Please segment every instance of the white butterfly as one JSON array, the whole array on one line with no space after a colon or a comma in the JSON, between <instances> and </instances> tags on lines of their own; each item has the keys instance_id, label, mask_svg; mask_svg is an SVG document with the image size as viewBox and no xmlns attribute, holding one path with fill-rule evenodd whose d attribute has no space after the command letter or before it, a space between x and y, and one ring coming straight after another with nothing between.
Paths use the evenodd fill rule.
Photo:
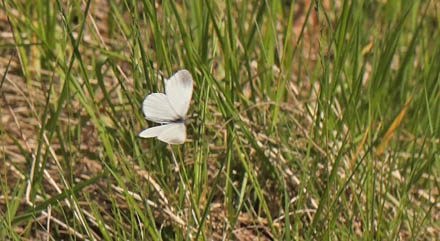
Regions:
<instances>
[{"instance_id":1,"label":"white butterfly","mask_svg":"<svg viewBox=\"0 0 440 241\"><path fill-rule=\"evenodd\" d=\"M146 119L158 123L162 124L162 125L146 129L139 133L139 136L145 138L156 137L160 140L169 144L183 144L186 138L185 116L188 110L192 94L193 86L193 79L189 71L184 69L177 72L169 79L165 81L165 94L161 93L153 93L147 96L143 102L143 111Z\"/></svg>"}]
</instances>

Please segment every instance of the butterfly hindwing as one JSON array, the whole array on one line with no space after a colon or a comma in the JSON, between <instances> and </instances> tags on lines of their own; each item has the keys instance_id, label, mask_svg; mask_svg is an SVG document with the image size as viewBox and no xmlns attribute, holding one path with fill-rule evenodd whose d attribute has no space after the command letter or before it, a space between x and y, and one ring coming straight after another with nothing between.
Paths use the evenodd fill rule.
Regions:
<instances>
[{"instance_id":1,"label":"butterfly hindwing","mask_svg":"<svg viewBox=\"0 0 440 241\"><path fill-rule=\"evenodd\" d=\"M146 129L139 133L139 136L145 138L157 137L158 136L163 132L169 128L168 125L161 125L159 126L151 127Z\"/></svg>"},{"instance_id":2,"label":"butterfly hindwing","mask_svg":"<svg viewBox=\"0 0 440 241\"><path fill-rule=\"evenodd\" d=\"M184 124L185 123L171 123L164 126L168 127L166 128L156 137L160 140L169 144L183 144L186 138L186 128Z\"/></svg>"},{"instance_id":3,"label":"butterfly hindwing","mask_svg":"<svg viewBox=\"0 0 440 241\"><path fill-rule=\"evenodd\" d=\"M164 125L148 128L139 133L139 136L145 138L156 137L160 140L169 144L183 144L186 138L186 128L184 124L182 123L170 123Z\"/></svg>"}]
</instances>

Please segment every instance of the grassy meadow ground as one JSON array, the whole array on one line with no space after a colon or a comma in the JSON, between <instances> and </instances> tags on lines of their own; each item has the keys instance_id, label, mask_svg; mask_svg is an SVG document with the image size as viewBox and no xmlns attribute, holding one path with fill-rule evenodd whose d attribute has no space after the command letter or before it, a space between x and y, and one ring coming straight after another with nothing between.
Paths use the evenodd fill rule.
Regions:
<instances>
[{"instance_id":1,"label":"grassy meadow ground","mask_svg":"<svg viewBox=\"0 0 440 241\"><path fill-rule=\"evenodd\" d=\"M437 240L440 236L440 2L433 0L362 0L356 1L332 0L262 1L238 0L133 1L127 0L92 1L2 0L0 8L0 240ZM182 68L188 69L194 77L194 91L188 116L187 141L182 145L168 145L156 139L142 139L137 136L140 131L155 124L145 120L141 108L143 99L151 92L164 92L163 80Z\"/></svg>"}]
</instances>

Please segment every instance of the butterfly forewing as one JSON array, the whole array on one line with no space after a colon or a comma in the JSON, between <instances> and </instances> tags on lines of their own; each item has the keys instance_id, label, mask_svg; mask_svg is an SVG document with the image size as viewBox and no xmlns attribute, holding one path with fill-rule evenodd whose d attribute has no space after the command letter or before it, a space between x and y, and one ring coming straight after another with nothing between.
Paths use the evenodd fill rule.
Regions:
<instances>
[{"instance_id":1,"label":"butterfly forewing","mask_svg":"<svg viewBox=\"0 0 440 241\"><path fill-rule=\"evenodd\" d=\"M193 79L189 71L185 70L180 70L169 79L165 83L165 88L166 94L172 107L176 113L181 117L179 118L184 118L188 110L191 99L193 86Z\"/></svg>"},{"instance_id":2,"label":"butterfly forewing","mask_svg":"<svg viewBox=\"0 0 440 241\"><path fill-rule=\"evenodd\" d=\"M178 114L170 104L169 98L165 94L159 93L152 93L146 97L143 103L143 111L146 119L158 123L165 123L172 122L182 117Z\"/></svg>"}]
</instances>

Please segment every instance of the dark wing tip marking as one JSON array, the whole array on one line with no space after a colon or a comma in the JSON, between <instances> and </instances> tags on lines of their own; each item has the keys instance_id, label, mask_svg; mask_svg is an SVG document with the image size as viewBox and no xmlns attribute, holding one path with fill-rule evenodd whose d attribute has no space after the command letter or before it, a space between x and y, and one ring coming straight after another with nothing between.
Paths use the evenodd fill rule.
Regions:
<instances>
[{"instance_id":1,"label":"dark wing tip marking","mask_svg":"<svg viewBox=\"0 0 440 241\"><path fill-rule=\"evenodd\" d=\"M184 69L181 69L183 70L180 70L176 73L181 77L182 81L182 83L186 86L184 87L189 87L189 85L192 89L193 79L191 74L188 70Z\"/></svg>"}]
</instances>

